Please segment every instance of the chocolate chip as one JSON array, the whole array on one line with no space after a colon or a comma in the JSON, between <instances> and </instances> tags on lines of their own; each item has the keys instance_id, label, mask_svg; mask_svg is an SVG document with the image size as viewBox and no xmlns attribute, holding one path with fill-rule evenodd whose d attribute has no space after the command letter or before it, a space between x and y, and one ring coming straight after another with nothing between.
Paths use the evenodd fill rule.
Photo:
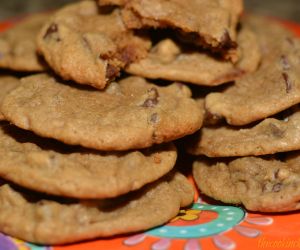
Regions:
<instances>
[{"instance_id":1,"label":"chocolate chip","mask_svg":"<svg viewBox=\"0 0 300 250\"><path fill-rule=\"evenodd\" d=\"M282 55L280 59L280 61L282 65L283 70L289 70L291 67L287 58L285 55Z\"/></svg>"},{"instance_id":2,"label":"chocolate chip","mask_svg":"<svg viewBox=\"0 0 300 250\"><path fill-rule=\"evenodd\" d=\"M119 69L116 67L110 64L107 65L106 74L106 79L111 80L112 80L118 76L119 74Z\"/></svg>"},{"instance_id":3,"label":"chocolate chip","mask_svg":"<svg viewBox=\"0 0 300 250\"><path fill-rule=\"evenodd\" d=\"M46 39L53 34L58 32L58 28L57 24L53 23L48 27L48 28L45 34L44 34L43 38ZM60 41L60 38L58 37L55 39L58 41Z\"/></svg>"},{"instance_id":4,"label":"chocolate chip","mask_svg":"<svg viewBox=\"0 0 300 250\"><path fill-rule=\"evenodd\" d=\"M155 107L158 103L159 94L157 89L153 87L149 90L148 91L149 99L148 97L142 105L142 107Z\"/></svg>"},{"instance_id":5,"label":"chocolate chip","mask_svg":"<svg viewBox=\"0 0 300 250\"><path fill-rule=\"evenodd\" d=\"M271 123L269 124L269 128L270 130L272 135L277 138L282 138L284 135L284 131L277 127L275 124Z\"/></svg>"},{"instance_id":6,"label":"chocolate chip","mask_svg":"<svg viewBox=\"0 0 300 250\"><path fill-rule=\"evenodd\" d=\"M280 183L278 183L274 185L272 189L273 192L279 192L281 190L282 186L282 184Z\"/></svg>"},{"instance_id":7,"label":"chocolate chip","mask_svg":"<svg viewBox=\"0 0 300 250\"><path fill-rule=\"evenodd\" d=\"M133 46L128 46L124 48L120 51L120 60L126 65L127 65L135 61L136 60L136 56L135 49Z\"/></svg>"},{"instance_id":8,"label":"chocolate chip","mask_svg":"<svg viewBox=\"0 0 300 250\"><path fill-rule=\"evenodd\" d=\"M292 83L290 79L288 74L285 72L283 72L282 75L285 81L286 87L286 93L289 93L291 91L292 87Z\"/></svg>"},{"instance_id":9,"label":"chocolate chip","mask_svg":"<svg viewBox=\"0 0 300 250\"><path fill-rule=\"evenodd\" d=\"M159 119L159 117L157 113L153 113L150 118L150 122L153 123L157 123Z\"/></svg>"}]
</instances>

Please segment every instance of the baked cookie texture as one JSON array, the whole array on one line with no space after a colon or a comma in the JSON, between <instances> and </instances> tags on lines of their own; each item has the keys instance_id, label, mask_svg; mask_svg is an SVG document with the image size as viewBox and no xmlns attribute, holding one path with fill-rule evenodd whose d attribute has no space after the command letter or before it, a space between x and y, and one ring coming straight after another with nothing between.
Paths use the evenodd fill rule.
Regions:
<instances>
[{"instance_id":1,"label":"baked cookie texture","mask_svg":"<svg viewBox=\"0 0 300 250\"><path fill-rule=\"evenodd\" d=\"M299 184L300 158L298 153L292 153L287 155L287 159L283 160L276 160L276 158L263 159L256 157L250 157L240 158L228 162L228 163L220 161L216 163L212 161L199 160L194 162L193 169L193 175L198 186L203 193L223 202L235 204L242 204L248 209L252 211L269 212L280 212L296 210L300 209L299 202L300 193Z\"/></svg>"},{"instance_id":2,"label":"baked cookie texture","mask_svg":"<svg viewBox=\"0 0 300 250\"><path fill-rule=\"evenodd\" d=\"M141 151L119 152L103 152L68 146L63 144L36 136L32 133L21 130L6 123L2 123L0 129L0 156L2 160L0 162L0 176L5 179L29 189L54 195L69 197L89 199L115 197L140 188L146 184L155 181L171 171L175 164L177 156L175 145L171 144L161 145Z\"/></svg>"},{"instance_id":3,"label":"baked cookie texture","mask_svg":"<svg viewBox=\"0 0 300 250\"><path fill-rule=\"evenodd\" d=\"M112 199L92 200L79 200L73 199L65 200L55 197L48 197L44 195L35 193L29 193L21 188L12 186L8 184L3 184L0 188L0 230L5 233L26 241L44 244L62 244L101 237L111 236L124 233L135 232L148 229L165 223L178 214L181 205L189 205L193 200L193 190L190 184L186 178L178 173L175 173L175 177L169 176L151 184L142 189L137 192L132 193ZM185 198L182 200L182 189L186 190L185 194ZM22 227L15 227L17 223L22 223Z\"/></svg>"},{"instance_id":4,"label":"baked cookie texture","mask_svg":"<svg viewBox=\"0 0 300 250\"><path fill-rule=\"evenodd\" d=\"M299 63L300 51L300 40L285 28L276 22L256 17L247 19L251 26L256 33L260 44L262 55L262 61L258 70L243 77L235 82L235 84L220 93L212 93L207 96L205 102L205 106L209 113L218 117L224 117L229 124L234 125L245 125L273 115L286 109L300 102L300 67Z\"/></svg>"},{"instance_id":5,"label":"baked cookie texture","mask_svg":"<svg viewBox=\"0 0 300 250\"><path fill-rule=\"evenodd\" d=\"M192 0L188 1L174 0L116 0L103 0L99 0L100 5L114 4L123 6L122 11L122 17L125 23L128 28L140 29L145 27L164 28L169 27L178 30L183 33L183 36L187 36L187 39L203 46L211 48L214 50L228 51L229 49L236 48L236 30L238 21L243 10L243 1L239 0Z\"/></svg>"},{"instance_id":6,"label":"baked cookie texture","mask_svg":"<svg viewBox=\"0 0 300 250\"><path fill-rule=\"evenodd\" d=\"M4 98L8 93L20 85L20 82L18 78L8 75L0 75L0 121L3 120L4 120L4 116L2 114L1 109L1 105Z\"/></svg>"},{"instance_id":7,"label":"baked cookie texture","mask_svg":"<svg viewBox=\"0 0 300 250\"><path fill-rule=\"evenodd\" d=\"M193 137L192 143L190 140L187 146L188 153L199 155L203 154L210 157L229 157L272 154L280 152L292 151L300 149L300 116L299 107L297 106L287 112L281 119L277 118L269 118L265 119L256 125L249 127L236 127L227 125L223 126L214 126L202 128L198 135Z\"/></svg>"},{"instance_id":8,"label":"baked cookie texture","mask_svg":"<svg viewBox=\"0 0 300 250\"><path fill-rule=\"evenodd\" d=\"M206 51L201 51L186 45L185 46L169 38L163 40L153 47L147 57L135 63L130 64L126 69L127 72L132 74L141 76L152 79L164 79L174 81L181 81L199 85L214 86L236 80L246 73L255 71L260 63L261 55L260 49L255 35L249 28L245 27L239 32L237 40L239 45L240 59L237 64L214 57Z\"/></svg>"},{"instance_id":9,"label":"baked cookie texture","mask_svg":"<svg viewBox=\"0 0 300 250\"><path fill-rule=\"evenodd\" d=\"M0 68L10 69L16 71L32 72L45 71L47 67L45 63L41 59L38 55L37 50L36 37L38 33L48 18L49 18L50 14L36 14L25 18L25 19L17 23L11 28L4 32L0 32Z\"/></svg>"},{"instance_id":10,"label":"baked cookie texture","mask_svg":"<svg viewBox=\"0 0 300 250\"><path fill-rule=\"evenodd\" d=\"M68 144L79 145L89 148L107 151L116 150L126 150L150 147L151 145L171 141L193 133L201 127L203 116L203 112L191 97L190 89L181 84L174 84L164 87L154 85L139 77L130 77L122 80L118 83L112 83L103 91L76 88L65 84L46 74L40 74L22 79L22 85L6 96L3 102L2 111L6 119L21 128L32 131L39 135L56 139Z\"/></svg>"},{"instance_id":11,"label":"baked cookie texture","mask_svg":"<svg viewBox=\"0 0 300 250\"><path fill-rule=\"evenodd\" d=\"M145 56L151 45L150 41L143 37L136 36L133 31L128 30L123 23L118 9L109 13L100 10L95 2L87 0L68 5L57 11L47 22L43 27L38 36L38 49L52 69L65 80L72 80L80 84L89 85L102 90L107 84L116 78L120 74L120 70L129 64Z\"/></svg>"}]
</instances>

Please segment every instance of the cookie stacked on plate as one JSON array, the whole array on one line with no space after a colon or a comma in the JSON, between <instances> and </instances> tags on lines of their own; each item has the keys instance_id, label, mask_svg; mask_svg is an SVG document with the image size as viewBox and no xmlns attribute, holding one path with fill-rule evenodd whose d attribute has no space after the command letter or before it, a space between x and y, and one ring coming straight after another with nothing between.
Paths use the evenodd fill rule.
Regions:
<instances>
[{"instance_id":1,"label":"cookie stacked on plate","mask_svg":"<svg viewBox=\"0 0 300 250\"><path fill-rule=\"evenodd\" d=\"M0 80L1 91L0 128L0 175L3 180L0 190L0 231L28 241L45 244L59 244L144 230L166 223L179 212L180 207L188 206L193 201L193 189L187 180L175 167L177 152L173 141L195 133L201 128L205 116L206 127L202 130L200 139L195 135L187 150L194 154L205 154L209 156L238 156L230 154L207 153L210 145L217 151L216 143L221 140L205 142L205 134L215 134L228 127L209 128L207 124L218 124L223 115L232 125L243 125L226 114L231 111L235 112L238 119L245 120L245 124L274 114L297 103L296 86L296 50L298 42L288 33L275 25L272 29L265 27L265 22L257 18L240 20L243 5L241 0L193 0L187 1L103 0L76 2L52 13L30 17L0 35L0 66L13 71L2 73ZM209 168L201 162L195 162L194 174L201 190L217 199L224 199L216 194L207 192L206 186L214 188L208 181L214 182L211 172L217 170L218 166ZM264 87L263 75L273 83L279 79L284 80L284 91L289 97L274 104L276 90L272 85ZM236 82L222 92L206 95L218 86L232 81ZM243 108L244 93L254 105L253 110ZM270 130L274 135L282 136L281 129L272 123ZM248 117L241 115L231 107L246 111ZM256 91L266 93L271 100L267 101ZM22 71L23 78L16 77L16 71ZM286 170L274 174L282 177ZM199 169L208 171L198 176ZM193 93L186 84L193 84ZM223 178L223 172L219 171L218 178ZM21 222L24 227L15 227Z\"/></svg>"}]
</instances>

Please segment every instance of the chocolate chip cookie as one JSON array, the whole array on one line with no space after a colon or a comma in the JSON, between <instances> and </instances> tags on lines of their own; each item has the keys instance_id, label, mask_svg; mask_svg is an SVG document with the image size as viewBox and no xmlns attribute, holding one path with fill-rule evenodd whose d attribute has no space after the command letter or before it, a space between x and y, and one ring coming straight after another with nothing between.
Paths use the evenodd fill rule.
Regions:
<instances>
[{"instance_id":1,"label":"chocolate chip cookie","mask_svg":"<svg viewBox=\"0 0 300 250\"><path fill-rule=\"evenodd\" d=\"M191 141L187 145L188 152L196 155L203 154L210 157L219 157L261 155L272 154L279 152L291 151L300 149L300 133L299 129L300 123L300 114L299 107L295 107L294 109L285 111L289 113L281 118L268 118L253 126L249 127L220 126L204 127L198 135L193 137L193 141Z\"/></svg>"},{"instance_id":2,"label":"chocolate chip cookie","mask_svg":"<svg viewBox=\"0 0 300 250\"><path fill-rule=\"evenodd\" d=\"M3 122L0 126L0 176L5 179L27 188L37 191L50 194L78 198L103 198L114 197L140 188L146 184L156 180L168 173L175 165L177 155L175 146L171 144L159 145L142 151L116 152L102 152L67 146L56 141L41 138L34 135L33 133L24 131Z\"/></svg>"},{"instance_id":3,"label":"chocolate chip cookie","mask_svg":"<svg viewBox=\"0 0 300 250\"><path fill-rule=\"evenodd\" d=\"M19 86L20 82L18 78L12 76L4 75L0 75L0 121L5 119L1 112L1 105L4 98L7 94L18 86Z\"/></svg>"},{"instance_id":4,"label":"chocolate chip cookie","mask_svg":"<svg viewBox=\"0 0 300 250\"><path fill-rule=\"evenodd\" d=\"M118 9L109 13L102 13L95 2L87 0L68 5L57 11L43 27L38 36L38 49L52 69L65 80L73 80L80 84L90 85L99 89L103 89L107 84L118 76L122 68L146 55L151 43L146 38L135 36L133 32L128 30L123 23Z\"/></svg>"},{"instance_id":5,"label":"chocolate chip cookie","mask_svg":"<svg viewBox=\"0 0 300 250\"><path fill-rule=\"evenodd\" d=\"M177 215L181 206L190 204L193 200L193 190L191 185L186 178L177 172L174 177L170 176L149 185L141 190L119 197L113 199L97 200L81 200L71 199L67 200L56 197L48 197L44 195L30 192L8 184L3 184L0 188L0 228L1 232L26 241L43 244L52 244L50 245L69 243L85 240L145 230L165 223ZM185 196L185 200L182 199L182 189L186 190ZM23 226L17 227L18 223Z\"/></svg>"},{"instance_id":6,"label":"chocolate chip cookie","mask_svg":"<svg viewBox=\"0 0 300 250\"><path fill-rule=\"evenodd\" d=\"M258 120L268 117L284 110L300 102L300 66L299 62L300 54L300 40L278 23L260 18L254 17L249 19L248 23L252 26L258 37L262 53L262 63L257 71L249 74L236 81L236 83L221 93L212 93L208 95L205 101L206 109L213 115L220 117L224 117L229 124L236 125L245 125Z\"/></svg>"},{"instance_id":7,"label":"chocolate chip cookie","mask_svg":"<svg viewBox=\"0 0 300 250\"><path fill-rule=\"evenodd\" d=\"M22 20L17 23L11 28L4 32L0 33L0 67L17 71L27 71L31 72L40 71L44 71L46 68L45 64L38 55L37 52L36 37L39 31L49 17L49 14L35 14Z\"/></svg>"},{"instance_id":8,"label":"chocolate chip cookie","mask_svg":"<svg viewBox=\"0 0 300 250\"><path fill-rule=\"evenodd\" d=\"M193 133L201 127L203 118L203 112L192 98L190 90L184 85L175 83L165 87L160 87L138 77L129 77L122 80L118 83L112 83L103 91L79 88L68 85L46 74L40 74L21 79L22 85L7 95L3 102L2 111L6 119L21 128L32 131L42 136L56 139L66 143L106 151L145 148L155 144L171 141Z\"/></svg>"},{"instance_id":9,"label":"chocolate chip cookie","mask_svg":"<svg viewBox=\"0 0 300 250\"><path fill-rule=\"evenodd\" d=\"M198 186L203 193L213 198L227 203L242 204L248 209L253 211L270 212L279 212L297 210L300 208L299 202L300 194L300 180L299 176L300 172L300 158L299 151L295 154L288 155L287 159L279 161L274 158L266 159L251 157L239 158L228 163L224 162L213 163L208 161L195 161L193 168L193 175Z\"/></svg>"},{"instance_id":10,"label":"chocolate chip cookie","mask_svg":"<svg viewBox=\"0 0 300 250\"><path fill-rule=\"evenodd\" d=\"M132 74L154 79L164 79L174 81L180 81L192 83L199 85L213 86L236 80L237 79L246 73L255 71L261 59L259 47L254 33L249 28L245 27L238 33L238 39L240 54L240 59L237 64L214 57L209 53L185 46L169 38L160 41L150 52L147 57L135 63L130 64L126 69L127 72Z\"/></svg>"},{"instance_id":11,"label":"chocolate chip cookie","mask_svg":"<svg viewBox=\"0 0 300 250\"><path fill-rule=\"evenodd\" d=\"M115 4L123 6L122 11L122 16L125 23L129 28L139 29L147 27L162 28L172 28L180 31L185 39L209 48L220 51L227 51L236 48L236 27L243 9L243 2L240 0L227 0L223 1L215 0L191 0L187 1L177 0L134 0L130 1L124 0L99 0L100 5Z\"/></svg>"}]
</instances>

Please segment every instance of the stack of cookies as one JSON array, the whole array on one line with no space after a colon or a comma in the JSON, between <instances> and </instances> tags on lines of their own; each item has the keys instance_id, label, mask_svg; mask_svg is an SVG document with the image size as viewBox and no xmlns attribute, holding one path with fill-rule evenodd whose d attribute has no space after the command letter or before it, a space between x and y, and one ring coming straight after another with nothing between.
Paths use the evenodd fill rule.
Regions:
<instances>
[{"instance_id":1,"label":"stack of cookies","mask_svg":"<svg viewBox=\"0 0 300 250\"><path fill-rule=\"evenodd\" d=\"M0 231L27 241L43 244L60 244L145 230L165 223L178 214L180 208L190 205L193 200L193 188L176 167L177 151L173 141L191 135L186 141L186 149L190 154L201 155L194 163L194 177L201 190L216 199L232 203L243 203L247 208L265 211L272 204L272 212L298 208L289 206L285 193L297 186L295 157L279 162L277 156L266 159L251 157L225 161L214 166L205 156L214 157L261 155L298 149L294 134L297 127L297 107L256 124L252 123L274 115L298 103L299 41L278 25L255 17L240 19L243 8L242 0L168 0L85 0L68 5L53 13L34 15L0 35L0 67L11 71L2 71L0 78L1 91L0 96L0 157L0 175L2 179L0 189ZM290 199L297 199L294 190ZM258 192L259 185L263 186L263 192ZM23 228L14 226L22 222Z\"/></svg>"},{"instance_id":2,"label":"stack of cookies","mask_svg":"<svg viewBox=\"0 0 300 250\"><path fill-rule=\"evenodd\" d=\"M278 212L295 210L299 209L300 187L300 152L300 120L299 106L300 100L300 41L291 33L274 21L268 21L255 17L248 17L247 23L257 35L261 53L261 61L257 70L242 77L234 83L221 91L207 94L204 101L207 112L207 125L195 136L187 147L188 152L195 155L204 155L214 159L202 158L195 161L193 168L193 173L198 185L202 192L216 199L227 203L242 204L249 210L267 212Z\"/></svg>"}]
</instances>

